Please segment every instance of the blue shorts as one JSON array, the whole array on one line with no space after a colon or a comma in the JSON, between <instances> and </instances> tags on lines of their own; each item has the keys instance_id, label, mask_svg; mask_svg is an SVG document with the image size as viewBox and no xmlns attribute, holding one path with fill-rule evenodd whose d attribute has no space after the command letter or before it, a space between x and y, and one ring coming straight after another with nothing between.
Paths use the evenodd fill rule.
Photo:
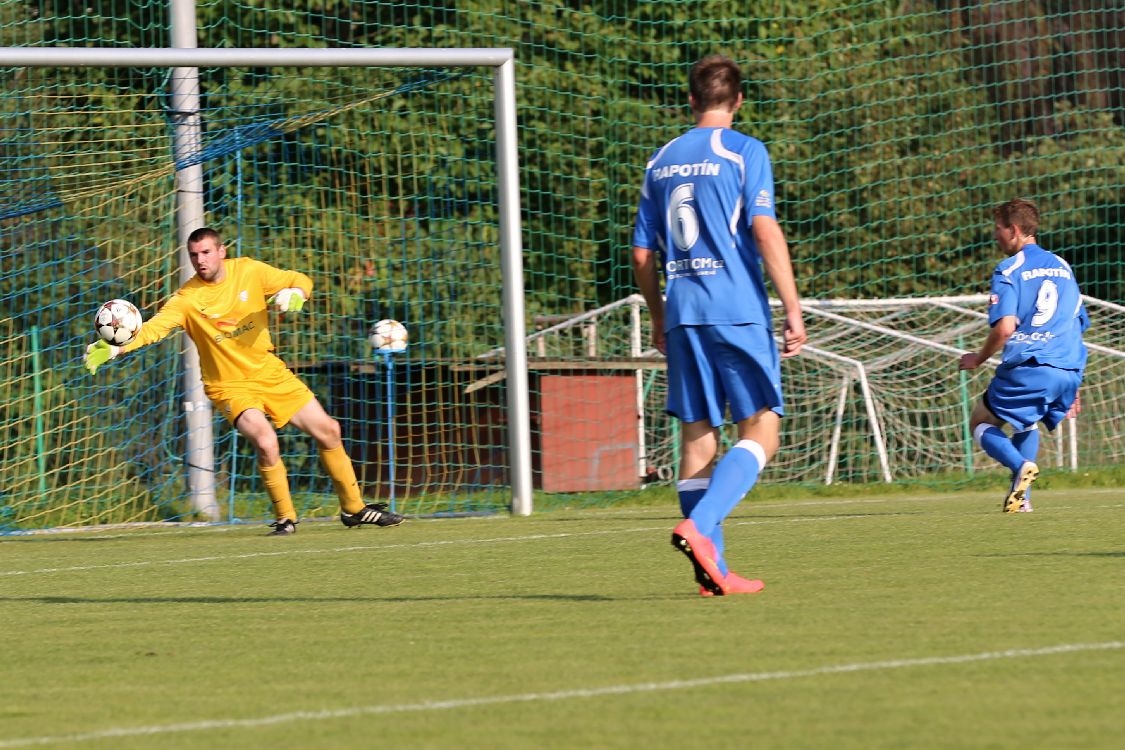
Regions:
<instances>
[{"instance_id":1,"label":"blue shorts","mask_svg":"<svg viewBox=\"0 0 1125 750\"><path fill-rule=\"evenodd\" d=\"M715 428L724 424L729 406L729 418L736 423L764 409L783 414L779 355L771 331L761 324L678 326L667 333L667 379L668 385L667 412L687 423L707 419Z\"/></svg>"},{"instance_id":2,"label":"blue shorts","mask_svg":"<svg viewBox=\"0 0 1125 750\"><path fill-rule=\"evenodd\" d=\"M1082 371L1060 369L1047 365L1025 364L1013 366L999 366L984 396L985 405L996 417L1012 426L1015 430L1026 430L1041 421L1050 430L1054 430L1066 415L1073 404L1082 380Z\"/></svg>"}]
</instances>

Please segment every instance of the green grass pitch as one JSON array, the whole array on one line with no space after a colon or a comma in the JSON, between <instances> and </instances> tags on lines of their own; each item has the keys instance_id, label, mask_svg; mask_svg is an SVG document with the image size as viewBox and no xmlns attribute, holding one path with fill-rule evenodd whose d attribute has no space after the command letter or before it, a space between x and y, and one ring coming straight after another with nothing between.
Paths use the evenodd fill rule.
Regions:
<instances>
[{"instance_id":1,"label":"green grass pitch","mask_svg":"<svg viewBox=\"0 0 1125 750\"><path fill-rule=\"evenodd\" d=\"M1000 492L747 501L726 524L729 558L737 572L767 580L760 595L701 599L687 563L668 543L678 510L672 506L541 512L528 518L415 519L398 528L348 530L333 522L305 522L294 537L266 538L264 526L119 530L0 538L0 620L5 638L0 660L0 748L363 748L1117 748L1121 740L1125 686L1125 504L1118 489L1037 491L1035 514L1000 514Z\"/></svg>"}]
</instances>

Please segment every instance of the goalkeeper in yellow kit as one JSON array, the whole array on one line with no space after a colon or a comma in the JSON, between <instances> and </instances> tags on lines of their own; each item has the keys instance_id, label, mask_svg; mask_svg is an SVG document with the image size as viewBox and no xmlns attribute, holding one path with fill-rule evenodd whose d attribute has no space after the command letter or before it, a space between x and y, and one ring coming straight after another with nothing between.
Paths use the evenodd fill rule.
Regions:
<instances>
[{"instance_id":1,"label":"goalkeeper in yellow kit","mask_svg":"<svg viewBox=\"0 0 1125 750\"><path fill-rule=\"evenodd\" d=\"M283 312L299 311L311 293L312 280L304 273L279 269L252 258L226 258L226 249L217 232L204 226L191 233L186 246L195 274L144 325L134 341L119 347L100 340L88 346L84 363L91 374L113 357L160 341L180 327L193 340L199 353L204 391L218 410L255 447L259 470L277 517L270 535L294 534L297 520L276 430L290 423L316 440L321 461L331 478L341 504L341 521L348 527L362 525L391 526L403 523L404 517L389 510L385 504L364 504L350 458L343 447L339 422L327 414L312 392L274 353L268 326L268 304L273 303Z\"/></svg>"}]
</instances>

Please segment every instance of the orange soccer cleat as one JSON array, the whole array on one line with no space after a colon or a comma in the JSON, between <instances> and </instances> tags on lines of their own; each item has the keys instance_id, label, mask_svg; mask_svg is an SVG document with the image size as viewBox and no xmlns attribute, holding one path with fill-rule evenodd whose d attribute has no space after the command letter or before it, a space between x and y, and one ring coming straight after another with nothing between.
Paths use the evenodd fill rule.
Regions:
<instances>
[{"instance_id":1,"label":"orange soccer cleat","mask_svg":"<svg viewBox=\"0 0 1125 750\"><path fill-rule=\"evenodd\" d=\"M747 579L735 573L731 572L725 577L724 581L726 588L726 595L741 594L753 594L762 591L765 587L764 581L757 579ZM701 586L699 595L707 597L714 595L711 591Z\"/></svg>"},{"instance_id":2,"label":"orange soccer cleat","mask_svg":"<svg viewBox=\"0 0 1125 750\"><path fill-rule=\"evenodd\" d=\"M693 566L696 581L713 595L723 595L728 593L724 579L718 567L717 556L713 543L700 533L691 519L685 519L673 529L672 542L674 547L688 557Z\"/></svg>"}]
</instances>

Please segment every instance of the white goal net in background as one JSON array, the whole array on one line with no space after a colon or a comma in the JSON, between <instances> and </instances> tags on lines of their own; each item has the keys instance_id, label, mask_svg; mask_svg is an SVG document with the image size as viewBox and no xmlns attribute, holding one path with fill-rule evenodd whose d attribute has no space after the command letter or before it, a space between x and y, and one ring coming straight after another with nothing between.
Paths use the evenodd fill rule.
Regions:
<instances>
[{"instance_id":1,"label":"white goal net in background","mask_svg":"<svg viewBox=\"0 0 1125 750\"><path fill-rule=\"evenodd\" d=\"M978 349L987 331L986 295L860 300L804 300L809 343L801 355L783 361L783 378L787 403L781 448L763 482L887 482L912 479L952 480L998 466L972 443L967 420L998 362L968 373L957 368L960 354ZM528 338L529 367L583 360L592 368L624 370L634 367L639 417L639 473L650 480L675 477L678 448L677 424L664 413L664 374L660 355L649 348L649 324L642 297L636 294L617 303L545 326ZM1066 420L1053 434L1045 432L1040 454L1042 465L1069 468L1115 464L1125 453L1121 440L1125 419L1116 405L1125 394L1125 351L1119 347L1125 324L1125 307L1086 297L1092 325L1086 336L1090 353L1078 417Z\"/></svg>"}]
</instances>

